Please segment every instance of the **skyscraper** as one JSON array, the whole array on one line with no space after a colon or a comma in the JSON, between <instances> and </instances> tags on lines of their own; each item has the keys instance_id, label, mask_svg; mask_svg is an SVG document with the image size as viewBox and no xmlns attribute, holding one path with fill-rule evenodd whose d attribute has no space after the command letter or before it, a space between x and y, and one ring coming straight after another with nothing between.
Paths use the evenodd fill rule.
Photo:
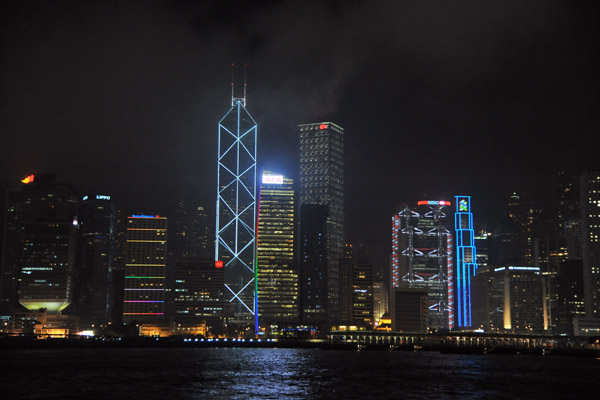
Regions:
<instances>
[{"instance_id":1,"label":"skyscraper","mask_svg":"<svg viewBox=\"0 0 600 400\"><path fill-rule=\"evenodd\" d=\"M451 202L443 200L422 200L417 203L417 207L413 209L406 205L401 211L392 217L392 287L389 292L394 293L392 289L415 288L428 290L428 327L435 329L454 329L454 302L453 275L454 271L453 256L453 237L446 225L448 213L446 206L451 206ZM395 294L391 294L390 302L396 301Z\"/></svg>"},{"instance_id":2,"label":"skyscraper","mask_svg":"<svg viewBox=\"0 0 600 400\"><path fill-rule=\"evenodd\" d=\"M471 280L475 276L477 269L477 263L473 224L473 215L471 212L471 203L470 196L455 196L456 200L455 226L456 234L456 272L456 282L457 326L460 328L468 328L472 326L471 303Z\"/></svg>"},{"instance_id":3,"label":"skyscraper","mask_svg":"<svg viewBox=\"0 0 600 400\"><path fill-rule=\"evenodd\" d=\"M260 193L257 244L257 277L259 324L263 326L274 323L298 322L299 285L297 268L295 264L294 249L294 239L296 223L295 218L295 193L292 179L266 171L262 175L262 183Z\"/></svg>"},{"instance_id":4,"label":"skyscraper","mask_svg":"<svg viewBox=\"0 0 600 400\"><path fill-rule=\"evenodd\" d=\"M539 267L504 266L495 268L479 269L472 280L473 290L473 317L472 321L473 327L479 327L487 331L503 331L523 333L543 333L546 328L546 308L544 304L545 294Z\"/></svg>"},{"instance_id":5,"label":"skyscraper","mask_svg":"<svg viewBox=\"0 0 600 400\"><path fill-rule=\"evenodd\" d=\"M300 201L301 213L303 205L314 204L328 206L328 215L326 221L327 271L322 275L326 279L327 291L326 313L330 323L336 322L338 318L339 302L339 264L343 256L344 240L344 164L343 159L344 129L332 122L324 122L299 125L300 147Z\"/></svg>"},{"instance_id":6,"label":"skyscraper","mask_svg":"<svg viewBox=\"0 0 600 400\"><path fill-rule=\"evenodd\" d=\"M596 318L600 317L600 218L600 171L592 171L582 174L580 183L582 235L583 247L583 280L584 286L586 318Z\"/></svg>"},{"instance_id":7,"label":"skyscraper","mask_svg":"<svg viewBox=\"0 0 600 400\"><path fill-rule=\"evenodd\" d=\"M84 327L88 327L94 324L104 324L111 321L114 304L114 287L113 272L116 247L116 227L117 217L113 202L109 195L87 195L82 198L80 210L80 238L77 273L78 283L75 291L77 300L77 312L80 318L80 324Z\"/></svg>"},{"instance_id":8,"label":"skyscraper","mask_svg":"<svg viewBox=\"0 0 600 400\"><path fill-rule=\"evenodd\" d=\"M218 162L216 218L215 262L224 266L225 292L225 314L229 322L240 325L251 324L258 328L256 321L256 267L255 263L256 245L256 156L257 124L246 109L245 98L235 98L232 93L232 106L219 123L218 136Z\"/></svg>"},{"instance_id":9,"label":"skyscraper","mask_svg":"<svg viewBox=\"0 0 600 400\"><path fill-rule=\"evenodd\" d=\"M194 202L187 200L180 200L175 211L174 217L171 221L169 229L170 234L169 243L169 253L174 254L177 259L212 259L212 238L209 234L208 214L203 206Z\"/></svg>"},{"instance_id":10,"label":"skyscraper","mask_svg":"<svg viewBox=\"0 0 600 400\"><path fill-rule=\"evenodd\" d=\"M19 309L16 301L29 310L38 310L43 307L51 314L60 313L72 303L73 295L74 266L76 253L77 215L77 199L69 186L57 182L54 175L31 175L23 180L22 190L7 191L6 216L2 270L2 312L10 315Z\"/></svg>"},{"instance_id":11,"label":"skyscraper","mask_svg":"<svg viewBox=\"0 0 600 400\"><path fill-rule=\"evenodd\" d=\"M173 274L172 295L173 299L170 314L176 324L198 324L205 321L209 330L217 334L222 324L223 298L224 287L223 274L223 268L217 268L212 260L194 260L178 259L175 264Z\"/></svg>"},{"instance_id":12,"label":"skyscraper","mask_svg":"<svg viewBox=\"0 0 600 400\"><path fill-rule=\"evenodd\" d=\"M329 321L327 312L328 300L328 245L327 234L329 209L328 205L310 204L305 204L300 207L300 245L299 267L300 289L300 310L301 322L306 323L324 325Z\"/></svg>"},{"instance_id":13,"label":"skyscraper","mask_svg":"<svg viewBox=\"0 0 600 400\"><path fill-rule=\"evenodd\" d=\"M123 322L154 322L164 320L167 270L167 218L154 215L135 214L129 216L127 220L127 236L124 293Z\"/></svg>"}]
</instances>

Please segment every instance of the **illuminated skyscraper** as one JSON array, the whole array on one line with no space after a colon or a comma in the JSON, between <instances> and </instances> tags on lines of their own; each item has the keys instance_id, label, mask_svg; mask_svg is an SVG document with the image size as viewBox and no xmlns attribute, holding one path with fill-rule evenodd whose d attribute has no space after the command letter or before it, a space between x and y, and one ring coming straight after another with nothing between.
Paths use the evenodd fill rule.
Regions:
<instances>
[{"instance_id":1,"label":"illuminated skyscraper","mask_svg":"<svg viewBox=\"0 0 600 400\"><path fill-rule=\"evenodd\" d=\"M130 215L127 220L127 232L123 316L123 322L152 322L164 319L165 307L165 296L167 271L167 218L156 215Z\"/></svg>"},{"instance_id":2,"label":"illuminated skyscraper","mask_svg":"<svg viewBox=\"0 0 600 400\"><path fill-rule=\"evenodd\" d=\"M344 166L343 157L344 129L331 122L316 123L299 125L300 143L300 207L309 204L323 205L328 207L328 215L326 221L326 244L327 252L326 269L321 276L326 279L327 295L326 314L330 323L338 320L339 300L339 264L343 256L344 242L344 211L343 207L344 197Z\"/></svg>"},{"instance_id":3,"label":"illuminated skyscraper","mask_svg":"<svg viewBox=\"0 0 600 400\"><path fill-rule=\"evenodd\" d=\"M418 202L415 210L407 206L397 214L393 216L392 249L392 284L390 302L396 302L394 289L402 289L407 287L411 289L426 289L428 294L428 327L435 329L454 329L453 246L453 237L451 231L446 227L447 207L451 205L450 201L424 200Z\"/></svg>"},{"instance_id":4,"label":"illuminated skyscraper","mask_svg":"<svg viewBox=\"0 0 600 400\"><path fill-rule=\"evenodd\" d=\"M72 303L77 226L77 199L69 186L56 182L55 175L32 175L23 180L22 190L7 191L6 216L2 270L2 285L1 289L3 314L9 315L19 310L16 301L29 310L38 310L43 307L51 314L60 313Z\"/></svg>"},{"instance_id":5,"label":"illuminated skyscraper","mask_svg":"<svg viewBox=\"0 0 600 400\"><path fill-rule=\"evenodd\" d=\"M257 248L257 258L258 264L257 277L259 322L261 326L273 323L298 322L298 316L299 286L297 269L294 258L295 206L295 194L292 179L266 171L262 175L262 183L260 191Z\"/></svg>"},{"instance_id":6,"label":"illuminated skyscraper","mask_svg":"<svg viewBox=\"0 0 600 400\"><path fill-rule=\"evenodd\" d=\"M477 270L477 264L475 243L474 239L473 218L470 205L470 196L455 196L456 200L455 226L456 234L456 284L457 326L460 328L468 328L472 326L471 297L471 281Z\"/></svg>"},{"instance_id":7,"label":"illuminated skyscraper","mask_svg":"<svg viewBox=\"0 0 600 400\"><path fill-rule=\"evenodd\" d=\"M256 165L257 125L245 107L245 98L236 98L232 97L232 106L219 123L218 136L218 185L217 189L216 222L215 263L223 263L225 280L225 314L229 322L240 324L253 324L257 329L256 316L256 267L255 263L256 245L255 239L257 214L256 205Z\"/></svg>"}]
</instances>

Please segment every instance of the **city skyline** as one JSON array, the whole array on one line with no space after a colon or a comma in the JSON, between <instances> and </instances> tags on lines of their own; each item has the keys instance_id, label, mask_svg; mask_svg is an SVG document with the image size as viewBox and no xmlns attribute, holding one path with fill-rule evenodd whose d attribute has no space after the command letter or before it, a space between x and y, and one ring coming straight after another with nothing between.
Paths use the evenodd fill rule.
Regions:
<instances>
[{"instance_id":1,"label":"city skyline","mask_svg":"<svg viewBox=\"0 0 600 400\"><path fill-rule=\"evenodd\" d=\"M562 168L596 170L595 146L597 86L593 24L595 11L584 6L561 3L483 4L476 8L463 3L433 7L423 5L322 2L302 4L282 1L232 9L228 2L195 4L106 2L96 9L84 3L55 9L49 3L31 7L14 1L3 4L0 114L4 128L0 175L3 185L34 172L56 172L61 180L79 184L83 192L105 192L132 208L155 210L188 196L212 207L215 187L215 129L224 104L228 104L231 61L248 64L248 110L256 116L261 134L257 145L259 165L297 179L296 125L305 121L335 121L346 129L346 199L346 224L349 241L360 242L363 235L378 244L386 241L389 216L404 202L426 198L449 198L461 192L472 195L480 220L500 219L499 211L509 193L529 189L542 200L547 196L544 185ZM324 27L320 33L300 29L306 22ZM454 161L469 158L467 165Z\"/></svg>"}]
</instances>

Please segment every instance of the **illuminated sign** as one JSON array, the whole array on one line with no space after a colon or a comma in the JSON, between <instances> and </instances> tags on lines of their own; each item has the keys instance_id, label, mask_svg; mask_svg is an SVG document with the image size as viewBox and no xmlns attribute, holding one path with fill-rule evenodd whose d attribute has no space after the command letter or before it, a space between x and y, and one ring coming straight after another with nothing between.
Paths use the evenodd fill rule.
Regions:
<instances>
[{"instance_id":1,"label":"illuminated sign","mask_svg":"<svg viewBox=\"0 0 600 400\"><path fill-rule=\"evenodd\" d=\"M36 175L33 174L29 175L25 178L20 181L25 184L30 184L28 183L34 182L35 178L35 176Z\"/></svg>"},{"instance_id":2,"label":"illuminated sign","mask_svg":"<svg viewBox=\"0 0 600 400\"><path fill-rule=\"evenodd\" d=\"M128 218L160 218L160 216L158 215L147 215L135 214L133 215L132 215Z\"/></svg>"},{"instance_id":3,"label":"illuminated sign","mask_svg":"<svg viewBox=\"0 0 600 400\"><path fill-rule=\"evenodd\" d=\"M451 202L442 200L440 201L428 201L422 200L424 201L418 201L418 205L431 205L450 206L451 204Z\"/></svg>"},{"instance_id":4,"label":"illuminated sign","mask_svg":"<svg viewBox=\"0 0 600 400\"><path fill-rule=\"evenodd\" d=\"M262 183L265 184L283 184L283 175L263 175L262 179Z\"/></svg>"},{"instance_id":5,"label":"illuminated sign","mask_svg":"<svg viewBox=\"0 0 600 400\"><path fill-rule=\"evenodd\" d=\"M106 195L96 195L96 199L99 200L110 200L110 196Z\"/></svg>"},{"instance_id":6,"label":"illuminated sign","mask_svg":"<svg viewBox=\"0 0 600 400\"><path fill-rule=\"evenodd\" d=\"M328 125L326 124L320 124L319 127L320 130L323 130L328 128Z\"/></svg>"},{"instance_id":7,"label":"illuminated sign","mask_svg":"<svg viewBox=\"0 0 600 400\"><path fill-rule=\"evenodd\" d=\"M458 204L459 208L459 212L469 212L468 202L467 199L463 198L464 199L460 199Z\"/></svg>"},{"instance_id":8,"label":"illuminated sign","mask_svg":"<svg viewBox=\"0 0 600 400\"><path fill-rule=\"evenodd\" d=\"M83 196L82 200L84 201L88 200L88 196L86 195L84 196Z\"/></svg>"},{"instance_id":9,"label":"illuminated sign","mask_svg":"<svg viewBox=\"0 0 600 400\"><path fill-rule=\"evenodd\" d=\"M215 268L219 268L217 269L223 268L224 264L225 263L221 260L217 260L216 262L215 260Z\"/></svg>"}]
</instances>

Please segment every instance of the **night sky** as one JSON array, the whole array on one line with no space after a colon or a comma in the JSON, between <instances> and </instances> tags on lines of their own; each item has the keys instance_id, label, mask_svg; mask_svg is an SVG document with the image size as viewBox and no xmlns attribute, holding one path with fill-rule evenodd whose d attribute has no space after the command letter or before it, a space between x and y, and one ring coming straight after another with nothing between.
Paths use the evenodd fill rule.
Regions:
<instances>
[{"instance_id":1,"label":"night sky","mask_svg":"<svg viewBox=\"0 0 600 400\"><path fill-rule=\"evenodd\" d=\"M558 169L599 169L599 14L592 3L545 1L321 1L211 2L189 1L59 1L53 2L3 1L0 6L0 177L5 185L34 172L50 172L84 192L109 194L129 211L156 212L170 208L178 198L196 198L213 212L216 195L217 124L230 105L231 62L247 63L247 108L258 123L259 164L273 171L297 177L297 124L330 120L345 128L345 184L347 233L350 240L389 248L391 215L401 203L425 199L451 199L454 194L471 194L476 223L499 221L507 197L513 190L530 192L540 202L555 195L552 179Z\"/></svg>"}]
</instances>

